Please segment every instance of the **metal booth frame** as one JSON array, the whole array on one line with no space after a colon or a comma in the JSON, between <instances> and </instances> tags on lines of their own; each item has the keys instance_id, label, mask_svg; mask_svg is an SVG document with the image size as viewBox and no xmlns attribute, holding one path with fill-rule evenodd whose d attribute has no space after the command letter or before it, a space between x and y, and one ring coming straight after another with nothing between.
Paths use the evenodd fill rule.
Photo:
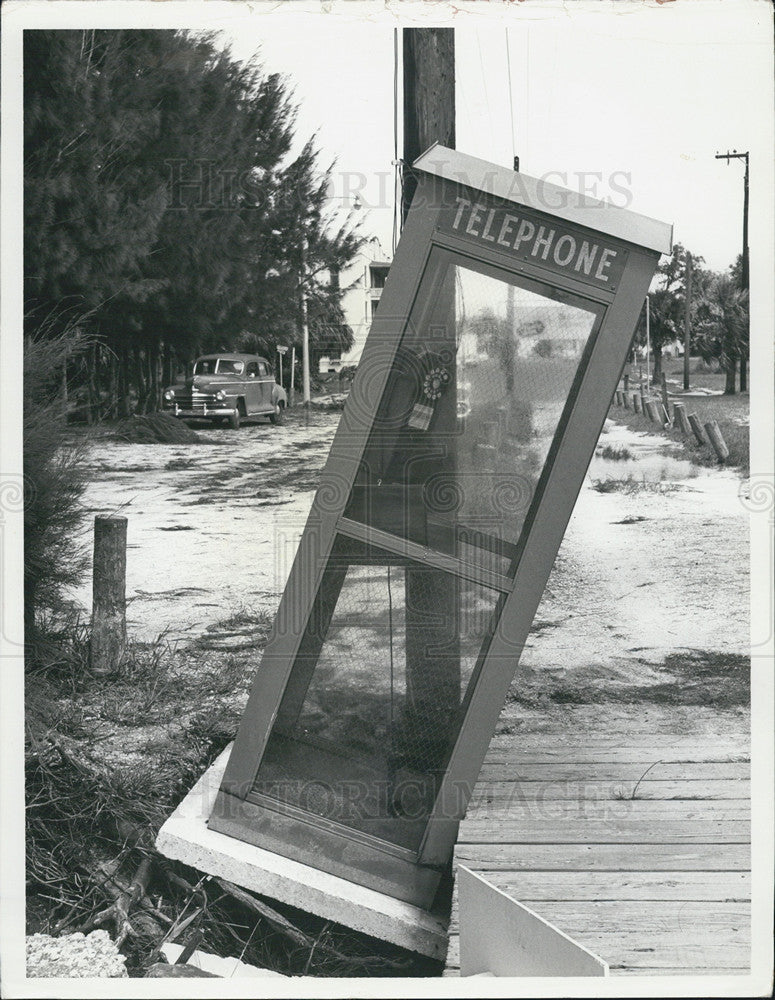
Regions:
<instances>
[{"instance_id":1,"label":"metal booth frame","mask_svg":"<svg viewBox=\"0 0 775 1000\"><path fill-rule=\"evenodd\" d=\"M430 909L443 869L450 860L458 828L475 783L628 354L637 320L660 256L671 251L672 227L437 145L417 159L418 187L293 565L209 822L210 828L414 904ZM496 626L485 643L466 693L462 715L418 848L410 849L255 791L259 768L337 540L348 539L486 586L499 594ZM421 329L447 267L454 265L579 306L595 317L573 384L541 473L508 571L500 572L363 523L344 514L402 338L409 324ZM496 235L514 232L516 220L487 235L484 222L519 217L580 239L603 241L617 267L588 274L582 269L570 274L535 253L517 252ZM462 203L472 206L467 226L454 226Z\"/></svg>"}]
</instances>

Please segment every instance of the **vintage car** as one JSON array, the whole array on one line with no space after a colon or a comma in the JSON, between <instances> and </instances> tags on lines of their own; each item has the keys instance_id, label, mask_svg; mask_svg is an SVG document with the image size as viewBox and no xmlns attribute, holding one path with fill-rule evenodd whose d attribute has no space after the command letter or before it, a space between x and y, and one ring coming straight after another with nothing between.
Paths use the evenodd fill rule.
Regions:
<instances>
[{"instance_id":1,"label":"vintage car","mask_svg":"<svg viewBox=\"0 0 775 1000\"><path fill-rule=\"evenodd\" d=\"M194 363L192 375L182 382L165 389L163 396L163 410L183 419L206 419L218 423L224 422L234 429L238 428L242 419L266 415L274 425L282 423L287 397L285 390L275 381L271 366L265 358L258 355L222 352L202 356Z\"/></svg>"}]
</instances>

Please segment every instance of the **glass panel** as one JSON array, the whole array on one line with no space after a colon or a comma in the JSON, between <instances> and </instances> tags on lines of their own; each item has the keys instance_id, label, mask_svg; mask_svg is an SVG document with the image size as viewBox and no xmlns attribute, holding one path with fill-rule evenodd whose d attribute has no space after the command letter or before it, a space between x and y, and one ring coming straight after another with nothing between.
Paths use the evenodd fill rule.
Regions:
<instances>
[{"instance_id":1,"label":"glass panel","mask_svg":"<svg viewBox=\"0 0 775 1000\"><path fill-rule=\"evenodd\" d=\"M464 695L497 619L502 598L497 592L339 536L263 756L254 790L402 847L418 849L438 785L460 726Z\"/></svg>"},{"instance_id":2,"label":"glass panel","mask_svg":"<svg viewBox=\"0 0 775 1000\"><path fill-rule=\"evenodd\" d=\"M437 277L430 311L421 321L413 315L402 340L345 513L358 521L503 574L514 572L518 540L598 314L549 287L540 293L452 263Z\"/></svg>"}]
</instances>

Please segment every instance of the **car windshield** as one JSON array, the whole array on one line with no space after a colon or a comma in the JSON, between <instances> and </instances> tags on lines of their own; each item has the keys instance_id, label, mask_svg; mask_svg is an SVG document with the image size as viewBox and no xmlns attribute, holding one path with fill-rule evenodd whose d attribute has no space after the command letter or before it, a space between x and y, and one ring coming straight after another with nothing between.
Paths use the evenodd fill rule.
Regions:
<instances>
[{"instance_id":1,"label":"car windshield","mask_svg":"<svg viewBox=\"0 0 775 1000\"><path fill-rule=\"evenodd\" d=\"M217 373L222 374L226 373L237 374L242 374L244 370L244 362L240 360L228 359L219 358L221 359L202 359L196 362L194 369L194 374L199 375L211 375Z\"/></svg>"}]
</instances>

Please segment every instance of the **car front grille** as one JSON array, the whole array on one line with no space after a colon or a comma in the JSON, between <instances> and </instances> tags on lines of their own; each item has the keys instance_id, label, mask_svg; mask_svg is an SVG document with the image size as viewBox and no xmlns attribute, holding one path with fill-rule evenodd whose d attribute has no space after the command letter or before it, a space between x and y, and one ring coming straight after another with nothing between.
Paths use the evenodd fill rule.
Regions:
<instances>
[{"instance_id":1,"label":"car front grille","mask_svg":"<svg viewBox=\"0 0 775 1000\"><path fill-rule=\"evenodd\" d=\"M216 404L215 394L196 391L182 393L177 393L174 402L180 409L204 412L206 406L210 409L214 408Z\"/></svg>"}]
</instances>

